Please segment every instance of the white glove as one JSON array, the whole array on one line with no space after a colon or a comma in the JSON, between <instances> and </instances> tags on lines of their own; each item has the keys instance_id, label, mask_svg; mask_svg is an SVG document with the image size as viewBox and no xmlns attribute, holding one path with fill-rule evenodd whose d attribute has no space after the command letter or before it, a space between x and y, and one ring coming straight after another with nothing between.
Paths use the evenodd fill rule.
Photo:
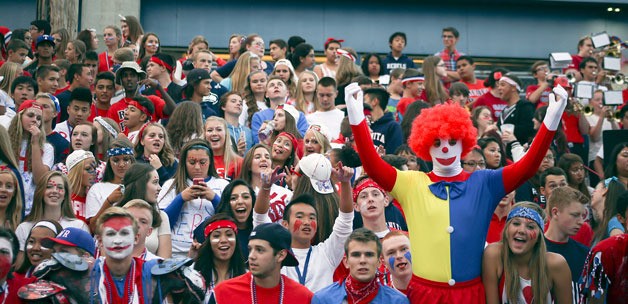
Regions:
<instances>
[{"instance_id":1,"label":"white glove","mask_svg":"<svg viewBox=\"0 0 628 304\"><path fill-rule=\"evenodd\" d=\"M567 104L568 98L568 92L561 86L559 85L553 88L553 93L549 93L549 102L545 117L543 121L548 130L552 131L556 130L561 120L562 114Z\"/></svg>"},{"instance_id":2,"label":"white glove","mask_svg":"<svg viewBox=\"0 0 628 304\"><path fill-rule=\"evenodd\" d=\"M364 114L363 93L361 89L358 84L354 82L348 85L345 89L345 101L347 108L348 120L351 125L357 125L361 123L365 118ZM357 93L357 97L353 96Z\"/></svg>"}]
</instances>

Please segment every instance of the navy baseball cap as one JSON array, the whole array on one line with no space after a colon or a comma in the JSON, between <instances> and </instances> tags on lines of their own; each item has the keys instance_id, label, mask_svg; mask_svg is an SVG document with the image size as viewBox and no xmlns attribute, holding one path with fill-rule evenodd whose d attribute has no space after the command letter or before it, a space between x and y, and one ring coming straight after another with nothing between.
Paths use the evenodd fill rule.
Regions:
<instances>
[{"instance_id":1,"label":"navy baseball cap","mask_svg":"<svg viewBox=\"0 0 628 304\"><path fill-rule=\"evenodd\" d=\"M272 247L278 250L286 249L288 254L282 263L282 266L298 266L299 262L291 251L291 242L292 240L290 232L284 227L277 223L265 223L259 225L254 228L249 237L249 240L256 239L260 239L269 242Z\"/></svg>"},{"instance_id":2,"label":"navy baseball cap","mask_svg":"<svg viewBox=\"0 0 628 304\"><path fill-rule=\"evenodd\" d=\"M73 247L77 247L84 250L88 252L93 256L95 255L95 244L94 240L91 235L87 232L81 229L72 227L69 227L64 229L58 234L56 238L46 238L41 241L43 246L49 248L53 248L54 244L58 244Z\"/></svg>"},{"instance_id":3,"label":"navy baseball cap","mask_svg":"<svg viewBox=\"0 0 628 304\"><path fill-rule=\"evenodd\" d=\"M52 36L48 35L42 35L38 37L36 43L36 47L40 45L38 44L45 42L49 42L54 48L55 44L54 39Z\"/></svg>"}]
</instances>

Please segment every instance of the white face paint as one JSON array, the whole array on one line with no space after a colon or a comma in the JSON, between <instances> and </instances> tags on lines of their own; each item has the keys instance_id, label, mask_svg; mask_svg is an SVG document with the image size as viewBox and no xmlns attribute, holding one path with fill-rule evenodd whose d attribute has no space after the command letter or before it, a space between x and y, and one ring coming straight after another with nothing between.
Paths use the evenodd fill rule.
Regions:
<instances>
[{"instance_id":1,"label":"white face paint","mask_svg":"<svg viewBox=\"0 0 628 304\"><path fill-rule=\"evenodd\" d=\"M432 160L435 173L439 176L452 176L456 175L462 171L462 168L460 162L462 150L462 144L460 140L440 138L440 139L435 140L434 144L430 147L430 153Z\"/></svg>"},{"instance_id":2,"label":"white face paint","mask_svg":"<svg viewBox=\"0 0 628 304\"><path fill-rule=\"evenodd\" d=\"M135 244L135 233L133 232L133 228L131 220L125 217L116 217L106 221L103 226L102 241L103 247L107 257L115 259L123 259L131 255Z\"/></svg>"},{"instance_id":3,"label":"white face paint","mask_svg":"<svg viewBox=\"0 0 628 304\"><path fill-rule=\"evenodd\" d=\"M14 255L12 245L10 241L8 239L4 238L0 238L0 255L3 255L8 256L9 260L12 261Z\"/></svg>"}]
</instances>

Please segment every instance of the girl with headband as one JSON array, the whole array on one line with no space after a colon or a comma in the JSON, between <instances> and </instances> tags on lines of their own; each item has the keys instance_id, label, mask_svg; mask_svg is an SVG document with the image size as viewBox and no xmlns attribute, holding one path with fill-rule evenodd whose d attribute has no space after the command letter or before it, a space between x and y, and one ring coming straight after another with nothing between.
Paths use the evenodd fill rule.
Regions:
<instances>
[{"instance_id":1,"label":"girl with headband","mask_svg":"<svg viewBox=\"0 0 628 304\"><path fill-rule=\"evenodd\" d=\"M24 248L28 235L35 223L45 220L53 220L59 223L62 228L74 227L89 232L89 227L82 221L76 218L71 205L68 179L65 175L57 171L50 171L38 182L34 197L33 208L31 212L17 228L15 231L20 244L20 248Z\"/></svg>"},{"instance_id":2,"label":"girl with headband","mask_svg":"<svg viewBox=\"0 0 628 304\"><path fill-rule=\"evenodd\" d=\"M205 241L202 244L195 259L194 269L198 271L204 277L206 284L206 298L209 298L215 286L224 281L238 276L244 274L246 270L244 263L246 259L242 254L240 249L243 245L240 239L236 237L238 230L235 220L231 217L223 213L218 213L207 220L203 233L205 237Z\"/></svg>"},{"instance_id":3,"label":"girl with headband","mask_svg":"<svg viewBox=\"0 0 628 304\"><path fill-rule=\"evenodd\" d=\"M96 154L98 159L105 161L107 161L107 150L109 150L111 144L117 137L120 132L119 126L116 122L109 118L100 116L94 118L94 125L97 130L97 145Z\"/></svg>"},{"instance_id":4,"label":"girl with headband","mask_svg":"<svg viewBox=\"0 0 628 304\"><path fill-rule=\"evenodd\" d=\"M79 150L91 152L96 157L98 130L92 123L81 123L72 129L72 133L69 153ZM95 183L100 181L105 170L106 163L101 161L95 157L96 161L96 177L94 181ZM69 170L65 163L58 163L53 166L53 170L59 171L67 175Z\"/></svg>"},{"instance_id":5,"label":"girl with headband","mask_svg":"<svg viewBox=\"0 0 628 304\"><path fill-rule=\"evenodd\" d=\"M82 150L76 150L67 157L65 164L68 170L69 189L73 210L77 218L87 223L86 214L86 199L89 188L96 182L96 161L94 156L91 152Z\"/></svg>"},{"instance_id":6,"label":"girl with headband","mask_svg":"<svg viewBox=\"0 0 628 304\"><path fill-rule=\"evenodd\" d=\"M134 153L131 142L127 139L122 137L113 142L111 147L107 152L108 159L104 171L104 175L102 181L96 183L88 190L86 201L86 212L85 216L90 224L91 231L95 232L95 224L98 217L105 210L119 202L124 194L125 190L122 185L125 174L135 162Z\"/></svg>"},{"instance_id":7,"label":"girl with headband","mask_svg":"<svg viewBox=\"0 0 628 304\"><path fill-rule=\"evenodd\" d=\"M502 233L502 240L487 247L483 253L482 279L486 292L486 303L490 304L503 303L536 303L540 304L559 303L572 303L571 275L568 264L562 256L556 253L547 252L543 234L544 224L544 213L536 203L522 202L514 205L507 218L506 225Z\"/></svg>"},{"instance_id":8,"label":"girl with headband","mask_svg":"<svg viewBox=\"0 0 628 304\"><path fill-rule=\"evenodd\" d=\"M138 133L138 140L134 148L136 161L140 163L148 163L156 169L159 175L160 185L174 176L179 164L178 160L176 158L170 143L169 135L164 126L158 123L149 123Z\"/></svg>"},{"instance_id":9,"label":"girl with headband","mask_svg":"<svg viewBox=\"0 0 628 304\"><path fill-rule=\"evenodd\" d=\"M20 265L16 270L14 275L28 278L32 276L32 271L41 263L46 260L51 258L52 248L47 248L42 246L41 241L46 238L54 238L63 229L59 223L53 220L43 220L34 224L28 233L26 240L23 245L21 243L17 261Z\"/></svg>"},{"instance_id":10,"label":"girl with headband","mask_svg":"<svg viewBox=\"0 0 628 304\"><path fill-rule=\"evenodd\" d=\"M289 98L288 101L291 105L296 96L297 86L298 80L291 62L287 59L280 59L275 63L273 73L272 71L271 76L276 76L280 78L285 82L288 88L288 94Z\"/></svg>"},{"instance_id":11,"label":"girl with headband","mask_svg":"<svg viewBox=\"0 0 628 304\"><path fill-rule=\"evenodd\" d=\"M362 74L360 67L355 63L355 57L353 53L348 49L337 49L338 63L338 67L336 70L336 74L335 78L337 83L338 93L336 97L335 104L338 105L345 105L344 94L344 90L346 86L348 86L353 78Z\"/></svg>"},{"instance_id":12,"label":"girl with headband","mask_svg":"<svg viewBox=\"0 0 628 304\"><path fill-rule=\"evenodd\" d=\"M159 207L167 213L170 221L171 231L176 232L172 234L172 249L173 257L185 257L192 243L192 234L195 228L199 226L204 219L214 214L220 200L220 196L224 188L228 184L226 180L219 178L215 168L212 151L208 143L203 139L195 139L188 142L182 149L180 157L181 164L178 168L173 178L164 183L158 197Z\"/></svg>"},{"instance_id":13,"label":"girl with headband","mask_svg":"<svg viewBox=\"0 0 628 304\"><path fill-rule=\"evenodd\" d=\"M15 159L18 160L18 169L23 182L24 204L24 215L30 213L33 200L33 194L35 191L35 183L48 171L52 168L54 160L54 150L53 146L45 142L45 132L43 124L43 114L42 107L36 104L31 100L27 100L19 106L18 113L11 123L8 129L10 141Z\"/></svg>"},{"instance_id":14,"label":"girl with headband","mask_svg":"<svg viewBox=\"0 0 628 304\"><path fill-rule=\"evenodd\" d=\"M347 112L363 168L372 179L395 198L403 208L412 242L412 255L420 260L428 262L412 264L413 272L423 282L416 288L420 301L427 303L450 302L482 303L484 292L481 280L481 261L490 219L501 198L518 187L535 174L556 131L567 102L567 92L560 86L555 88L544 120L528 153L518 162L496 170L479 170L472 173L463 172L460 160L472 150L476 142L476 133L467 110L455 104L442 104L422 111L415 121L408 142L413 151L421 158L434 163L434 169L430 172L396 170L381 159L374 148L363 109L364 101L363 94L358 84L354 83L346 88Z\"/></svg>"}]
</instances>

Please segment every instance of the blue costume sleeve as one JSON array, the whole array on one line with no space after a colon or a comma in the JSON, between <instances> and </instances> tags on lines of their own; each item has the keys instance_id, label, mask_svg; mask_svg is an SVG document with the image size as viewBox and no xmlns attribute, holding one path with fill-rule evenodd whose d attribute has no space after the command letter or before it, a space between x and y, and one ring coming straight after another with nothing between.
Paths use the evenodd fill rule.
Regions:
<instances>
[{"instance_id":1,"label":"blue costume sleeve","mask_svg":"<svg viewBox=\"0 0 628 304\"><path fill-rule=\"evenodd\" d=\"M173 230L176 224L182 209L185 201L182 198L182 197L181 193L179 193L170 204L169 206L164 209L164 211L168 216L170 223L170 229Z\"/></svg>"}]
</instances>

